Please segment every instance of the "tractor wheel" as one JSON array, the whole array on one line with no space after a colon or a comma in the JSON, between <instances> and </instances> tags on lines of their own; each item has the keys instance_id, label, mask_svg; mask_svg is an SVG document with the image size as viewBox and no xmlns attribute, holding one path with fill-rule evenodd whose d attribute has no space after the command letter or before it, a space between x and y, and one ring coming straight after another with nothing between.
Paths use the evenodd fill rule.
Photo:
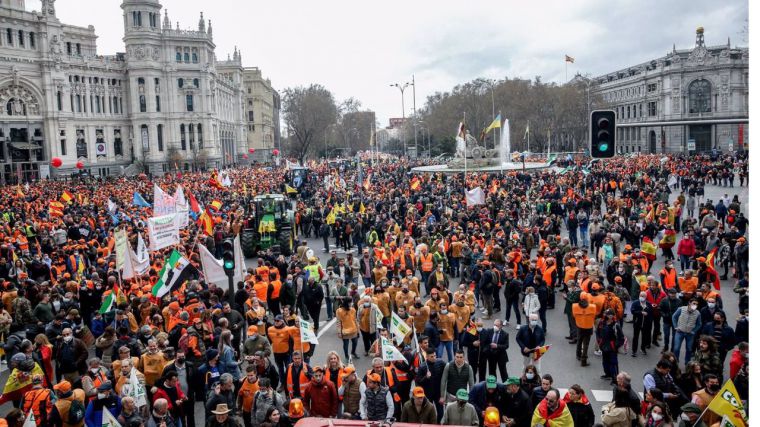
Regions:
<instances>
[{"instance_id":1,"label":"tractor wheel","mask_svg":"<svg viewBox=\"0 0 760 427\"><path fill-rule=\"evenodd\" d=\"M256 248L257 242L254 230L244 230L241 234L241 245L243 253L246 258L251 258L256 256Z\"/></svg>"},{"instance_id":2,"label":"tractor wheel","mask_svg":"<svg viewBox=\"0 0 760 427\"><path fill-rule=\"evenodd\" d=\"M278 243L280 247L280 253L287 257L291 255L294 251L294 247L295 243L293 233L293 231L289 229L290 230L281 230L279 234Z\"/></svg>"}]
</instances>

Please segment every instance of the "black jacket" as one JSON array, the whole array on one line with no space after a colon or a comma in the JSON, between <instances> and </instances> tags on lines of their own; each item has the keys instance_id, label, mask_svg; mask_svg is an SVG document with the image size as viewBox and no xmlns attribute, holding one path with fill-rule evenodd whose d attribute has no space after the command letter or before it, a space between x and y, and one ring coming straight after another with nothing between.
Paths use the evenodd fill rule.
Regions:
<instances>
[{"instance_id":1,"label":"black jacket","mask_svg":"<svg viewBox=\"0 0 760 427\"><path fill-rule=\"evenodd\" d=\"M502 354L507 355L507 350L509 346L509 335L503 328L499 333L497 345L495 349L490 347L493 340L495 330L492 328L484 329L480 334L481 340L480 338L481 343L480 347L484 357L495 356Z\"/></svg>"},{"instance_id":2,"label":"black jacket","mask_svg":"<svg viewBox=\"0 0 760 427\"><path fill-rule=\"evenodd\" d=\"M501 407L498 408L501 414L506 416L515 420L515 427L530 427L531 418L533 413L533 408L531 404L530 398L524 390L518 388L518 392L513 395L509 392L505 392L501 400Z\"/></svg>"},{"instance_id":3,"label":"black jacket","mask_svg":"<svg viewBox=\"0 0 760 427\"><path fill-rule=\"evenodd\" d=\"M590 403L574 402L566 402L568 409L570 412L574 422L574 426L579 427L592 427L595 422L595 415L592 407Z\"/></svg>"},{"instance_id":4,"label":"black jacket","mask_svg":"<svg viewBox=\"0 0 760 427\"><path fill-rule=\"evenodd\" d=\"M545 344L545 334L540 325L536 325L531 332L529 325L523 325L518 331L516 337L516 342L522 354L522 351L527 348L532 349Z\"/></svg>"}]
</instances>

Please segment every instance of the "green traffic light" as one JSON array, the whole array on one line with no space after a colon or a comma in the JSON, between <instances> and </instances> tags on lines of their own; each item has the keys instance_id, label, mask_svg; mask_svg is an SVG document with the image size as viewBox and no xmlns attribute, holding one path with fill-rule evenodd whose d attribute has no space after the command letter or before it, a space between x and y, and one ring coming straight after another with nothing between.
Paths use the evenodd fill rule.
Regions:
<instances>
[{"instance_id":1,"label":"green traffic light","mask_svg":"<svg viewBox=\"0 0 760 427\"><path fill-rule=\"evenodd\" d=\"M603 143L599 145L599 151L604 152L606 152L607 151L609 147L607 143Z\"/></svg>"},{"instance_id":2,"label":"green traffic light","mask_svg":"<svg viewBox=\"0 0 760 427\"><path fill-rule=\"evenodd\" d=\"M233 261L227 260L226 262L225 260L224 267L226 269L230 269L234 268L234 264Z\"/></svg>"}]
</instances>

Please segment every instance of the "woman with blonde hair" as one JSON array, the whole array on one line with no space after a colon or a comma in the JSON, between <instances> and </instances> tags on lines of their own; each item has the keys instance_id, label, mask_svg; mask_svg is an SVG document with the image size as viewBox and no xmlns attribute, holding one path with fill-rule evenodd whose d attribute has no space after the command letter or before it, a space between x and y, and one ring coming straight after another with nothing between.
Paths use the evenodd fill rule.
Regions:
<instances>
[{"instance_id":1,"label":"woman with blonde hair","mask_svg":"<svg viewBox=\"0 0 760 427\"><path fill-rule=\"evenodd\" d=\"M53 346L49 341L45 334L37 334L34 339L34 348L33 357L43 369L47 380L47 384L53 384L52 379L50 376L53 371L52 356L53 350Z\"/></svg>"},{"instance_id":2,"label":"woman with blonde hair","mask_svg":"<svg viewBox=\"0 0 760 427\"><path fill-rule=\"evenodd\" d=\"M335 386L337 390L342 384L344 374L344 370L345 366L341 359L339 355L336 351L329 351L326 358L325 371L325 378L331 381Z\"/></svg>"}]
</instances>

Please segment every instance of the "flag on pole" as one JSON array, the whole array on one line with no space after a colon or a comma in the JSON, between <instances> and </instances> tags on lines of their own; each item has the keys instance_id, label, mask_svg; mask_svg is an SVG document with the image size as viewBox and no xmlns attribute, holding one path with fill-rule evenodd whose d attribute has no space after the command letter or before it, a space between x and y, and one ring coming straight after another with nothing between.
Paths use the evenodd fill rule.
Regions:
<instances>
[{"instance_id":1,"label":"flag on pole","mask_svg":"<svg viewBox=\"0 0 760 427\"><path fill-rule=\"evenodd\" d=\"M715 267L715 257L717 253L718 248L717 246L711 250L708 254L706 258L707 270L714 276L713 287L717 290L721 290L721 285L719 275Z\"/></svg>"},{"instance_id":2,"label":"flag on pole","mask_svg":"<svg viewBox=\"0 0 760 427\"><path fill-rule=\"evenodd\" d=\"M102 409L102 420L101 427L121 427L121 425L105 405Z\"/></svg>"},{"instance_id":3,"label":"flag on pole","mask_svg":"<svg viewBox=\"0 0 760 427\"><path fill-rule=\"evenodd\" d=\"M470 319L467 325L466 324L465 330L469 333L474 336L478 335L477 327L476 323L471 320Z\"/></svg>"},{"instance_id":4,"label":"flag on pole","mask_svg":"<svg viewBox=\"0 0 760 427\"><path fill-rule=\"evenodd\" d=\"M49 204L49 215L52 217L62 217L63 215L64 205L61 203L57 201L50 201Z\"/></svg>"},{"instance_id":5,"label":"flag on pole","mask_svg":"<svg viewBox=\"0 0 760 427\"><path fill-rule=\"evenodd\" d=\"M393 311L390 322L390 330L397 344L400 345L404 339L412 330L410 326Z\"/></svg>"},{"instance_id":6,"label":"flag on pole","mask_svg":"<svg viewBox=\"0 0 760 427\"><path fill-rule=\"evenodd\" d=\"M107 295L103 301L99 310L99 313L104 314L112 310L116 303L116 299L117 299L120 292L118 285L119 284L115 284L111 292Z\"/></svg>"},{"instance_id":7,"label":"flag on pole","mask_svg":"<svg viewBox=\"0 0 760 427\"><path fill-rule=\"evenodd\" d=\"M213 233L214 224L213 220L207 210L205 209L198 220L198 224L203 232L210 237Z\"/></svg>"},{"instance_id":8,"label":"flag on pole","mask_svg":"<svg viewBox=\"0 0 760 427\"><path fill-rule=\"evenodd\" d=\"M410 185L411 190L416 191L418 191L419 190L421 185L421 181L419 177L416 176L411 180Z\"/></svg>"},{"instance_id":9,"label":"flag on pole","mask_svg":"<svg viewBox=\"0 0 760 427\"><path fill-rule=\"evenodd\" d=\"M222 207L222 202L218 200L213 200L209 205L217 211L221 209Z\"/></svg>"},{"instance_id":10,"label":"flag on pole","mask_svg":"<svg viewBox=\"0 0 760 427\"><path fill-rule=\"evenodd\" d=\"M656 259L656 247L653 242L649 237L645 236L642 240L641 247L641 251L651 263L653 261Z\"/></svg>"},{"instance_id":11,"label":"flag on pole","mask_svg":"<svg viewBox=\"0 0 760 427\"><path fill-rule=\"evenodd\" d=\"M152 294L158 298L162 297L171 290L170 284L173 274L174 266L179 262L182 257L179 251L173 250L169 257L166 261L159 275L159 279L153 287L152 290Z\"/></svg>"},{"instance_id":12,"label":"flag on pole","mask_svg":"<svg viewBox=\"0 0 760 427\"><path fill-rule=\"evenodd\" d=\"M299 325L301 337L301 341L308 342L314 344L319 344L318 338L314 332L313 325L309 322L300 318L299 319Z\"/></svg>"},{"instance_id":13,"label":"flag on pole","mask_svg":"<svg viewBox=\"0 0 760 427\"><path fill-rule=\"evenodd\" d=\"M385 361L406 361L406 359L400 351L393 345L391 341L384 337L380 335L382 347L382 359Z\"/></svg>"},{"instance_id":14,"label":"flag on pole","mask_svg":"<svg viewBox=\"0 0 760 427\"><path fill-rule=\"evenodd\" d=\"M487 134L492 130L497 128L501 128L501 116L499 113L489 126L485 129L484 133Z\"/></svg>"},{"instance_id":15,"label":"flag on pole","mask_svg":"<svg viewBox=\"0 0 760 427\"><path fill-rule=\"evenodd\" d=\"M538 361L551 347L551 345L545 345L537 348L533 351L532 357L534 361Z\"/></svg>"},{"instance_id":16,"label":"flag on pole","mask_svg":"<svg viewBox=\"0 0 760 427\"><path fill-rule=\"evenodd\" d=\"M574 63L575 58L568 56L566 53L565 55L565 62Z\"/></svg>"},{"instance_id":17,"label":"flag on pole","mask_svg":"<svg viewBox=\"0 0 760 427\"><path fill-rule=\"evenodd\" d=\"M374 308L376 324L377 329L378 328L384 328L383 323L383 317L382 313L379 309L375 308Z\"/></svg>"},{"instance_id":18,"label":"flag on pole","mask_svg":"<svg viewBox=\"0 0 760 427\"><path fill-rule=\"evenodd\" d=\"M718 415L729 419L726 421L738 427L747 427L747 418L745 409L732 380L729 379L715 396L706 409L711 411Z\"/></svg>"},{"instance_id":19,"label":"flag on pole","mask_svg":"<svg viewBox=\"0 0 760 427\"><path fill-rule=\"evenodd\" d=\"M133 205L141 207L151 207L151 206L138 192L134 192L133 197Z\"/></svg>"}]
</instances>

